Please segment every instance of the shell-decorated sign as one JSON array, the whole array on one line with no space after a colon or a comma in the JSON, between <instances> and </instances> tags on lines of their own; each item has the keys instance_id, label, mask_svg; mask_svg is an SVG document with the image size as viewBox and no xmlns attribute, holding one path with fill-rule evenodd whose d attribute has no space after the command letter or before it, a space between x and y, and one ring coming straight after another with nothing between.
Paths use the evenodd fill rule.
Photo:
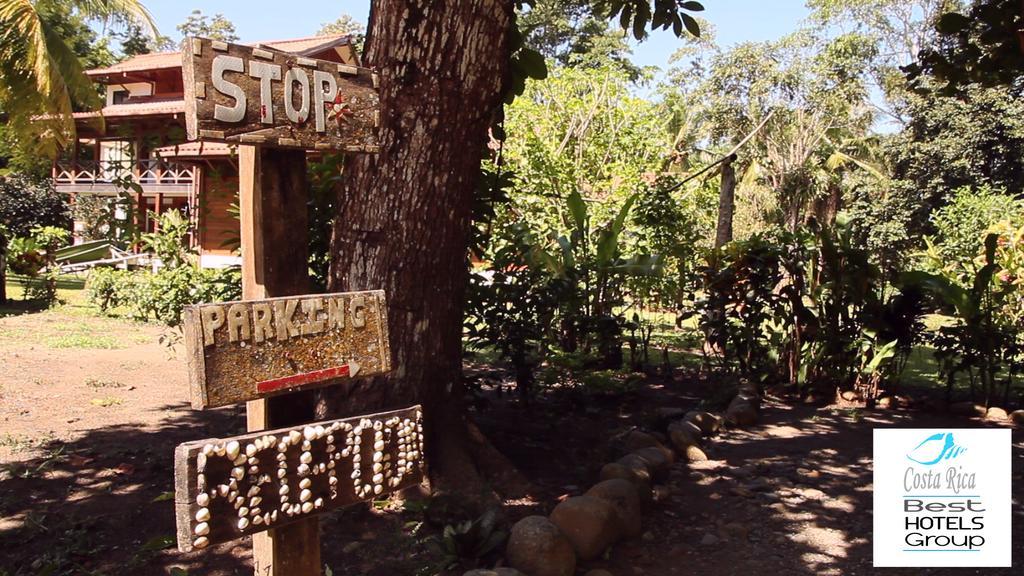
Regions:
<instances>
[{"instance_id":1,"label":"shell-decorated sign","mask_svg":"<svg viewBox=\"0 0 1024 576\"><path fill-rule=\"evenodd\" d=\"M175 500L178 548L183 551L202 548L282 525L344 506L419 484L424 475L422 415L420 405L410 408L365 416L321 422L221 439L209 439L180 444L175 451Z\"/></svg>"}]
</instances>

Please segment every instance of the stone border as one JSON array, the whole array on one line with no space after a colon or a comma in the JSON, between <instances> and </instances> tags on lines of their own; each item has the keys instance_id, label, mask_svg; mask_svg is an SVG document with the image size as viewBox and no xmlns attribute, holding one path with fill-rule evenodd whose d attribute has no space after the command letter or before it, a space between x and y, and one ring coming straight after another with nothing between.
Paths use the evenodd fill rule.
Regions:
<instances>
[{"instance_id":1,"label":"stone border","mask_svg":"<svg viewBox=\"0 0 1024 576\"><path fill-rule=\"evenodd\" d=\"M745 427L757 423L762 396L757 385L744 381L722 415L701 411L690 411L667 426L669 448L654 435L637 430L628 431L622 438L626 455L601 467L599 482L582 495L568 498L557 505L548 517L536 515L523 518L512 527L506 550L506 557L509 567L468 572L463 576L574 576L578 560L586 561L599 557L612 545L621 540L641 535L642 513L655 502L656 483L665 478L678 457L693 462L709 460L701 448L704 438L717 434L724 426Z\"/></svg>"}]
</instances>

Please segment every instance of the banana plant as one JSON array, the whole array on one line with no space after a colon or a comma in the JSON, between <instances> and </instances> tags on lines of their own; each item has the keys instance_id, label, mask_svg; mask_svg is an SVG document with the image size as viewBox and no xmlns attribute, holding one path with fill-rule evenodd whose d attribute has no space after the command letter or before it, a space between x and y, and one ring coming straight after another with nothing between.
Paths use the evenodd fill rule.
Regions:
<instances>
[{"instance_id":1,"label":"banana plant","mask_svg":"<svg viewBox=\"0 0 1024 576\"><path fill-rule=\"evenodd\" d=\"M961 285L954 279L943 275L920 271L907 272L901 278L902 284L915 286L932 295L955 320L953 324L939 329L933 339L941 371L947 380L947 398L951 397L956 374L963 371L968 376L973 398L976 384L980 385L986 408L992 400L1000 373L1008 369L1007 378L1012 379L1019 362L1020 347L1014 330L1001 321L1001 306L1016 289L1016 284L999 282L998 274L1001 269L995 257L1000 235L988 234L984 241L984 263L975 273L967 287Z\"/></svg>"},{"instance_id":2,"label":"banana plant","mask_svg":"<svg viewBox=\"0 0 1024 576\"><path fill-rule=\"evenodd\" d=\"M552 233L546 239L535 242L527 254L530 266L544 270L553 277L551 285L558 291L560 346L568 352L597 349L603 367L618 367L622 362L621 348L623 317L615 310L623 304L623 277L630 275L651 275L660 273L662 259L656 256L640 255L628 259L623 257L621 242L627 218L637 198L636 194L629 196L608 223L595 227L587 203L576 190L566 197L562 220L566 230L563 234Z\"/></svg>"}]
</instances>

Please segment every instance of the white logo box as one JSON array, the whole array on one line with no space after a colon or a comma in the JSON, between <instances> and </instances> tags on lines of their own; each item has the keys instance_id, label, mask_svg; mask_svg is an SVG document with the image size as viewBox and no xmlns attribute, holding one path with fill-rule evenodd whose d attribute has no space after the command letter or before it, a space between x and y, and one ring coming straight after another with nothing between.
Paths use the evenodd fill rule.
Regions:
<instances>
[{"instance_id":1,"label":"white logo box","mask_svg":"<svg viewBox=\"0 0 1024 576\"><path fill-rule=\"evenodd\" d=\"M873 562L875 567L1010 567L1012 560L1011 535L1011 432L1007 429L874 429L874 455Z\"/></svg>"}]
</instances>

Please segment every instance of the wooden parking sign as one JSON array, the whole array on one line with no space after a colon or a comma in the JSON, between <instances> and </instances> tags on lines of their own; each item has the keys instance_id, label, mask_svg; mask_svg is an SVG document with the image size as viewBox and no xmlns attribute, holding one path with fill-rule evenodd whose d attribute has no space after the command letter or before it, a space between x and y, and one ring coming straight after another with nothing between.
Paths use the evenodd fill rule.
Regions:
<instances>
[{"instance_id":1,"label":"wooden parking sign","mask_svg":"<svg viewBox=\"0 0 1024 576\"><path fill-rule=\"evenodd\" d=\"M325 384L343 378L384 374L390 370L391 362L387 331L386 303L383 291L358 292L312 295L186 306L183 321L188 360L192 406L198 409L227 405Z\"/></svg>"}]
</instances>

